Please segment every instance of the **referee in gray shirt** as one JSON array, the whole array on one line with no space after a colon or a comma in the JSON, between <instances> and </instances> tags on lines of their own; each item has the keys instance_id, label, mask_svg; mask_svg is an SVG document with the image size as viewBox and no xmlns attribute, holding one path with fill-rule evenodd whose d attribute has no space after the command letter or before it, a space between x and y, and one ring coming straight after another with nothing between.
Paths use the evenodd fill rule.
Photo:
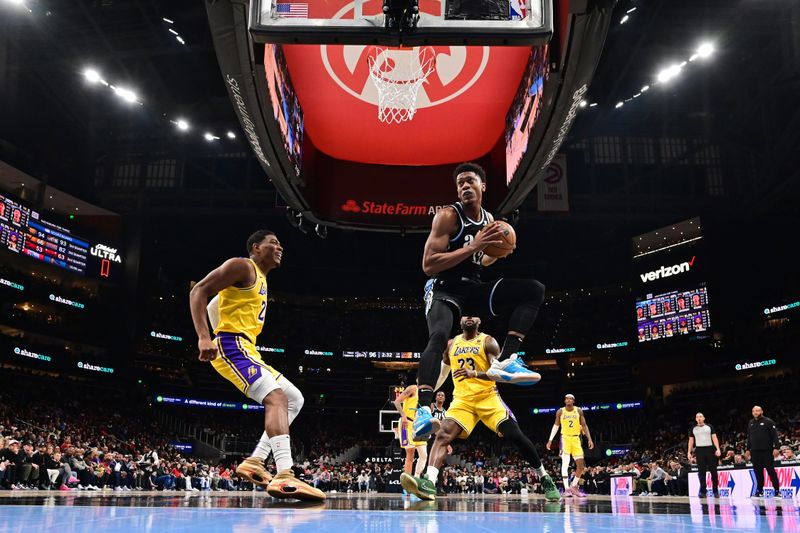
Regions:
<instances>
[{"instance_id":1,"label":"referee in gray shirt","mask_svg":"<svg viewBox=\"0 0 800 533\"><path fill-rule=\"evenodd\" d=\"M689 461L691 461L694 448L694 454L696 455L700 485L699 497L704 497L707 495L706 475L707 471L711 473L713 492L714 497L719 497L717 471L718 458L720 457L721 453L718 440L715 432L712 426L705 423L705 419L703 414L698 412L695 417L696 421L696 425L691 429L689 438L687 456Z\"/></svg>"}]
</instances>

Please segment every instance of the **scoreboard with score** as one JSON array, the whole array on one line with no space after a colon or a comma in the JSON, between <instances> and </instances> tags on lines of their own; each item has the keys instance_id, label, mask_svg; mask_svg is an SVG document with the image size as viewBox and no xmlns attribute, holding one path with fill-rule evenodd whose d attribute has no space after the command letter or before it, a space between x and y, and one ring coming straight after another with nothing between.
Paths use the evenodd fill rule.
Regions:
<instances>
[{"instance_id":1,"label":"scoreboard with score","mask_svg":"<svg viewBox=\"0 0 800 533\"><path fill-rule=\"evenodd\" d=\"M41 218L39 213L10 198L0 195L0 248L29 257L35 260L58 267L83 276L96 277L103 279L115 280L122 261L116 249L100 243L92 244L90 240L74 235L71 230L57 225Z\"/></svg>"}]
</instances>

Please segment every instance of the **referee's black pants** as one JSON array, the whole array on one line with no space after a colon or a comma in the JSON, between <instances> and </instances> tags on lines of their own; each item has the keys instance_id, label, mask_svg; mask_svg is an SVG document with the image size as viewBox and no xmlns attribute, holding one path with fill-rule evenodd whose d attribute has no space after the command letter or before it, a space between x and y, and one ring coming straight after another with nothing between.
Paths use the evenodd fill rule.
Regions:
<instances>
[{"instance_id":1,"label":"referee's black pants","mask_svg":"<svg viewBox=\"0 0 800 533\"><path fill-rule=\"evenodd\" d=\"M697 459L698 473L700 485L700 494L704 496L707 490L706 479L706 473L709 472L711 473L712 486L714 493L718 493L718 483L717 470L718 460L715 454L715 448L712 446L695 447L695 454Z\"/></svg>"},{"instance_id":2,"label":"referee's black pants","mask_svg":"<svg viewBox=\"0 0 800 533\"><path fill-rule=\"evenodd\" d=\"M764 469L766 469L777 495L780 490L780 486L777 474L774 465L774 460L772 450L751 450L751 460L753 467L756 480L757 489L757 493L763 494L764 484Z\"/></svg>"}]
</instances>

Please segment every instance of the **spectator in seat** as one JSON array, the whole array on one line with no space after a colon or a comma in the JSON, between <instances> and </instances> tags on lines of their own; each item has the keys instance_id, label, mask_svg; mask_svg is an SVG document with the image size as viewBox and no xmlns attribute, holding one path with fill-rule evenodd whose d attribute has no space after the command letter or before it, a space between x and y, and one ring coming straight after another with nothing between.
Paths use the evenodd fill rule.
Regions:
<instances>
[{"instance_id":1,"label":"spectator in seat","mask_svg":"<svg viewBox=\"0 0 800 533\"><path fill-rule=\"evenodd\" d=\"M668 493L674 496L683 496L688 494L688 469L679 463L678 461L672 460L669 464L669 471L670 479L666 481Z\"/></svg>"},{"instance_id":2,"label":"spectator in seat","mask_svg":"<svg viewBox=\"0 0 800 533\"><path fill-rule=\"evenodd\" d=\"M155 475L154 486L160 490L173 490L175 487L175 478L166 465L161 464L156 468Z\"/></svg>"},{"instance_id":3,"label":"spectator in seat","mask_svg":"<svg viewBox=\"0 0 800 533\"><path fill-rule=\"evenodd\" d=\"M672 477L664 471L656 462L652 462L650 466L650 474L647 480L648 488L649 493L655 496L665 495L667 492L666 484Z\"/></svg>"},{"instance_id":4,"label":"spectator in seat","mask_svg":"<svg viewBox=\"0 0 800 533\"><path fill-rule=\"evenodd\" d=\"M598 466L599 470L595 475L595 482L597 489L597 494L610 494L610 473L608 470Z\"/></svg>"},{"instance_id":5,"label":"spectator in seat","mask_svg":"<svg viewBox=\"0 0 800 533\"><path fill-rule=\"evenodd\" d=\"M796 461L797 459L796 455L790 447L786 445L782 445L780 449L780 461Z\"/></svg>"},{"instance_id":6,"label":"spectator in seat","mask_svg":"<svg viewBox=\"0 0 800 533\"><path fill-rule=\"evenodd\" d=\"M12 438L7 441L7 446L2 452L2 461L5 466L5 471L4 488L15 490L22 488L21 484L18 484L18 478L23 462L23 453L20 448L20 442Z\"/></svg>"},{"instance_id":7,"label":"spectator in seat","mask_svg":"<svg viewBox=\"0 0 800 533\"><path fill-rule=\"evenodd\" d=\"M71 475L71 471L68 462L63 462L62 455L60 448L54 448L52 454L48 454L45 459L43 468L49 483L59 489L64 491L69 490L67 484Z\"/></svg>"},{"instance_id":8,"label":"spectator in seat","mask_svg":"<svg viewBox=\"0 0 800 533\"><path fill-rule=\"evenodd\" d=\"M39 462L38 452L30 443L26 443L23 447L23 460L19 482L22 483L25 488L34 488L38 486L39 478Z\"/></svg>"}]
</instances>

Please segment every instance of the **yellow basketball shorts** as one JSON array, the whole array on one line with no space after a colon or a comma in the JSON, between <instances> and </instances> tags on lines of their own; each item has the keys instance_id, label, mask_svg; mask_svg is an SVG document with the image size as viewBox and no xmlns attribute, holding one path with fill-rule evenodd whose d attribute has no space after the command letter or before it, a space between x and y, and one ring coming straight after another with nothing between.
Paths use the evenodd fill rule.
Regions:
<instances>
[{"instance_id":1,"label":"yellow basketball shorts","mask_svg":"<svg viewBox=\"0 0 800 533\"><path fill-rule=\"evenodd\" d=\"M218 357L212 361L212 365L216 371L233 384L244 394L249 398L261 404L267 395L280 387L277 381L281 374L263 361L260 354L252 343L245 337L237 334L221 332L214 338L218 349Z\"/></svg>"},{"instance_id":2,"label":"yellow basketball shorts","mask_svg":"<svg viewBox=\"0 0 800 533\"><path fill-rule=\"evenodd\" d=\"M574 459L584 458L584 452L582 448L581 440L580 436L567 436L561 435L561 455L571 455Z\"/></svg>"},{"instance_id":3,"label":"yellow basketball shorts","mask_svg":"<svg viewBox=\"0 0 800 533\"><path fill-rule=\"evenodd\" d=\"M415 448L421 446L426 446L427 442L425 441L415 441L412 439L413 433L413 421L409 420L406 424L400 427L400 443L402 448L405 449Z\"/></svg>"},{"instance_id":4,"label":"yellow basketball shorts","mask_svg":"<svg viewBox=\"0 0 800 533\"><path fill-rule=\"evenodd\" d=\"M476 398L455 398L452 402L446 413L445 419L451 419L461 426L462 430L459 438L467 438L479 421L500 435L499 425L510 418L516 420L514 415L496 391L494 394Z\"/></svg>"}]
</instances>

